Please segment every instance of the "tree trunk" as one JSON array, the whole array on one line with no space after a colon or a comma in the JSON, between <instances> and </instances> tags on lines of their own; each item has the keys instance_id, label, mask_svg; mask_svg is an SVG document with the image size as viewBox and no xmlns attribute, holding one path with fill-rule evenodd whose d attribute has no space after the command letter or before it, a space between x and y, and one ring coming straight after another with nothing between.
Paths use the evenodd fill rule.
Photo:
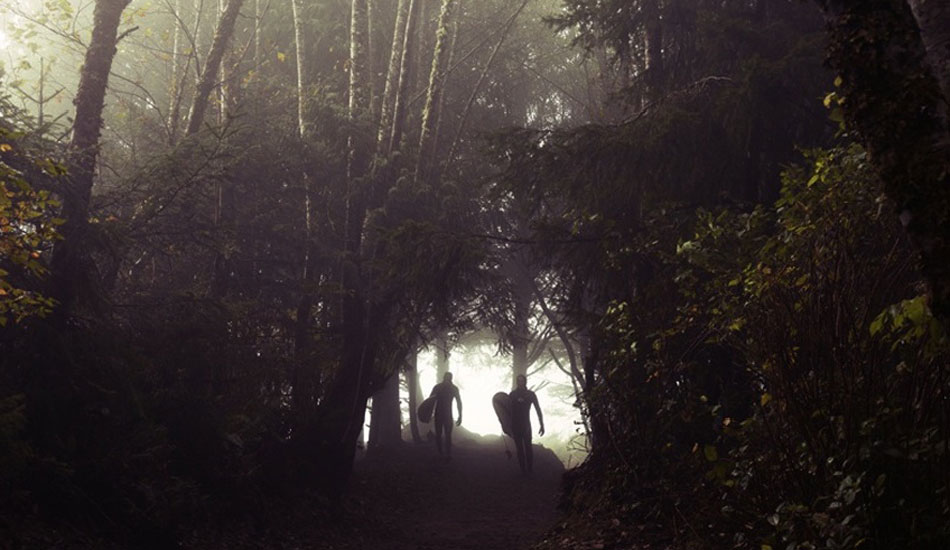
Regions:
<instances>
[{"instance_id":1,"label":"tree trunk","mask_svg":"<svg viewBox=\"0 0 950 550\"><path fill-rule=\"evenodd\" d=\"M512 324L507 335L507 339L512 349L512 364L511 385L515 388L516 378L520 375L527 375L529 367L540 354L539 344L536 343L534 353L531 350L533 337L530 326L531 305L534 294L534 278L527 267L531 261L523 251L512 251L511 255L503 265L503 272L512 289ZM521 224L522 220L516 220L516 234L523 236L527 234Z\"/></svg>"},{"instance_id":2,"label":"tree trunk","mask_svg":"<svg viewBox=\"0 0 950 550\"><path fill-rule=\"evenodd\" d=\"M945 0L908 0L918 25L928 61L939 84L945 100L950 103L950 3Z\"/></svg>"},{"instance_id":3,"label":"tree trunk","mask_svg":"<svg viewBox=\"0 0 950 550\"><path fill-rule=\"evenodd\" d=\"M422 400L422 394L418 382L418 352L412 351L408 359L406 369L406 378L408 399L409 419L411 437L414 443L422 443L417 413L417 409Z\"/></svg>"},{"instance_id":4,"label":"tree trunk","mask_svg":"<svg viewBox=\"0 0 950 550\"><path fill-rule=\"evenodd\" d=\"M643 11L646 19L644 37L645 41L644 48L646 54L645 59L646 92L645 96L649 102L657 101L661 95L661 86L664 68L663 49L663 27L661 22L659 0L646 0L643 5Z\"/></svg>"},{"instance_id":5,"label":"tree trunk","mask_svg":"<svg viewBox=\"0 0 950 550\"><path fill-rule=\"evenodd\" d=\"M945 327L950 327L950 231L950 134L947 127L946 102L935 76L927 62L927 52L910 7L901 0L818 0L825 14L829 38L829 61L839 75L843 109L848 123L857 130L883 183L887 195L897 206L900 218L921 253L922 271L929 285L932 311Z\"/></svg>"},{"instance_id":6,"label":"tree trunk","mask_svg":"<svg viewBox=\"0 0 950 550\"><path fill-rule=\"evenodd\" d=\"M358 129L368 112L369 106L369 81L367 41L368 37L368 0L352 0L351 8L348 116L350 124L346 170L347 186L344 229L344 247L342 277L342 286L344 290L343 304L344 348L350 345L362 348L365 309L361 287L360 260L363 227L366 211L365 185L361 182L368 165L367 144Z\"/></svg>"},{"instance_id":7,"label":"tree trunk","mask_svg":"<svg viewBox=\"0 0 950 550\"><path fill-rule=\"evenodd\" d=\"M392 44L382 97L380 119L378 128L376 149L378 154L383 153L382 148L386 146L392 131L394 103L400 75L400 61L405 48L406 34L406 27L411 2L407 0L398 0Z\"/></svg>"},{"instance_id":8,"label":"tree trunk","mask_svg":"<svg viewBox=\"0 0 950 550\"><path fill-rule=\"evenodd\" d=\"M198 65L197 54L197 47L201 25L202 12L199 6L194 6L194 28L191 34L185 32L185 36L190 37L190 46L183 65L180 69L177 81L173 83L174 93L170 100L169 119L169 135L168 144L172 145L177 142L181 121L181 115L182 101L185 95L187 84L190 80L189 74L193 61L197 72ZM182 12L178 11L176 15L176 32L179 38L182 36L181 29L187 29ZM200 78L200 74L196 75Z\"/></svg>"},{"instance_id":9,"label":"tree trunk","mask_svg":"<svg viewBox=\"0 0 950 550\"><path fill-rule=\"evenodd\" d=\"M602 401L596 397L599 380L598 371L600 364L599 350L601 349L599 329L595 328L582 335L582 346L584 351L583 368L584 377L583 384L584 401L587 407L589 430L589 447L594 454L607 450L609 439L609 432L605 410L602 405Z\"/></svg>"},{"instance_id":10,"label":"tree trunk","mask_svg":"<svg viewBox=\"0 0 950 550\"><path fill-rule=\"evenodd\" d=\"M376 0L367 0L366 30L367 36L366 41L368 81L369 105L368 110L374 123L378 123L379 119L379 100L378 95L377 82L379 75L377 68L377 51L376 38L374 34L376 11Z\"/></svg>"},{"instance_id":11,"label":"tree trunk","mask_svg":"<svg viewBox=\"0 0 950 550\"><path fill-rule=\"evenodd\" d=\"M450 368L450 346L446 333L443 332L435 338L436 356L436 366L437 370L436 383L441 382Z\"/></svg>"},{"instance_id":12,"label":"tree trunk","mask_svg":"<svg viewBox=\"0 0 950 550\"><path fill-rule=\"evenodd\" d=\"M305 198L304 210L305 222L305 240L301 291L301 295L296 311L294 341L294 365L292 375L292 399L295 419L301 427L308 426L315 392L313 372L311 366L311 334L314 285L316 281L312 219L312 182L307 173L303 173L306 197Z\"/></svg>"},{"instance_id":13,"label":"tree trunk","mask_svg":"<svg viewBox=\"0 0 950 550\"><path fill-rule=\"evenodd\" d=\"M371 98L368 41L369 36L368 7L368 0L353 0L351 6L350 53L348 100L348 115L351 125L348 147L347 177L351 186L365 172L367 159L365 141L356 129L360 122L365 120L370 108ZM349 195L353 195L352 189Z\"/></svg>"},{"instance_id":14,"label":"tree trunk","mask_svg":"<svg viewBox=\"0 0 950 550\"><path fill-rule=\"evenodd\" d=\"M118 28L122 14L130 0L96 0L92 36L80 75L80 80L74 103L76 110L72 136L69 144L70 158L70 177L66 180L63 191L63 214L66 220L60 231L64 240L55 247L51 266L53 290L51 295L60 302L58 314L65 319L75 307L86 272L82 264L90 202L99 149L103 112L109 74L117 48Z\"/></svg>"},{"instance_id":15,"label":"tree trunk","mask_svg":"<svg viewBox=\"0 0 950 550\"><path fill-rule=\"evenodd\" d=\"M307 113L308 88L309 84L308 71L309 64L306 58L306 47L302 17L304 8L304 0L291 0L294 29L294 39L296 55L297 83L297 112L298 132L300 137L306 137L309 133Z\"/></svg>"},{"instance_id":16,"label":"tree trunk","mask_svg":"<svg viewBox=\"0 0 950 550\"><path fill-rule=\"evenodd\" d=\"M217 92L218 115L217 124L220 127L224 126L226 120L229 115L228 112L227 97L228 93L227 88L227 81L228 75L227 64L228 52L231 48L226 48L219 70L217 78L218 83ZM225 5L225 0L218 0L218 19L221 19L224 13Z\"/></svg>"},{"instance_id":17,"label":"tree trunk","mask_svg":"<svg viewBox=\"0 0 950 550\"><path fill-rule=\"evenodd\" d=\"M256 72L260 70L262 59L261 36L261 21L262 17L260 0L254 0L254 11L255 15L254 20L254 26L253 30L254 34L254 45L253 62L254 71ZM295 25L296 23L296 16L295 18Z\"/></svg>"},{"instance_id":18,"label":"tree trunk","mask_svg":"<svg viewBox=\"0 0 950 550\"><path fill-rule=\"evenodd\" d=\"M399 391L399 373L398 368L386 381L383 387L373 395L372 404L370 436L368 447L375 450L391 449L402 443L401 431L402 425Z\"/></svg>"},{"instance_id":19,"label":"tree trunk","mask_svg":"<svg viewBox=\"0 0 950 550\"><path fill-rule=\"evenodd\" d=\"M321 406L314 435L317 439L314 456L321 476L322 488L340 506L339 502L351 474L355 452L368 397L367 393L376 357L380 314L367 309L361 281L360 262L363 223L366 213L365 199L359 181L365 173L367 162L367 141L360 136L357 124L366 117L369 105L369 93L367 52L368 26L367 0L352 0L351 7L348 117L352 123L348 142L346 219L344 223L344 248L341 285L343 289L341 362Z\"/></svg>"},{"instance_id":20,"label":"tree trunk","mask_svg":"<svg viewBox=\"0 0 950 550\"><path fill-rule=\"evenodd\" d=\"M204 106L199 111L194 108L199 105L206 105L211 92L217 82L218 113L217 124L222 127L230 115L230 102L232 98L232 92L229 88L229 64L226 59L228 50L227 46L234 29L241 2L232 0L225 6L224 0L218 0L218 27L213 38L210 54L199 82L197 86L187 133L189 135L194 134L200 128L204 115ZM225 180L215 183L215 200L213 222L219 234L225 238L225 248L230 248L235 226L234 209L234 188L232 182ZM215 253L210 293L213 298L222 298L229 292L232 266L228 254L220 250ZM208 93L201 98L197 95L204 85Z\"/></svg>"},{"instance_id":21,"label":"tree trunk","mask_svg":"<svg viewBox=\"0 0 950 550\"><path fill-rule=\"evenodd\" d=\"M357 439L360 432L379 351L381 336L391 305L377 304L371 308L365 307L360 300L346 303L344 311L343 339L341 363L320 406L315 429L302 434L305 439L315 438L312 457L313 473L321 488L338 506L349 480L355 456ZM357 310L349 313L346 307L351 307Z\"/></svg>"},{"instance_id":22,"label":"tree trunk","mask_svg":"<svg viewBox=\"0 0 950 550\"><path fill-rule=\"evenodd\" d=\"M432 5L438 0L416 0L419 5L418 18L418 22L416 29L418 35L417 39L418 47L417 66L423 68L431 66L432 58L430 57L433 51L432 40ZM424 89L428 83L427 79L429 75L424 70L420 70L416 76L415 89L420 90Z\"/></svg>"},{"instance_id":23,"label":"tree trunk","mask_svg":"<svg viewBox=\"0 0 950 550\"><path fill-rule=\"evenodd\" d=\"M218 68L218 116L217 123L219 127L225 126L232 115L238 96L238 86L234 85L233 79L234 69L237 64L232 49L227 46L229 40L225 40L225 49ZM234 244L233 240L236 230L234 182L228 177L215 183L217 199L214 220L219 235L223 237L225 250L232 248ZM212 297L221 298L228 294L233 266L229 254L220 250L216 252L211 291ZM218 0L218 17L219 21L224 19L226 9L225 0Z\"/></svg>"},{"instance_id":24,"label":"tree trunk","mask_svg":"<svg viewBox=\"0 0 950 550\"><path fill-rule=\"evenodd\" d=\"M445 102L445 91L448 75L454 63L462 13L463 0L459 0L456 9L458 13L453 22L452 27L452 35L449 44L445 71L442 78L442 88L443 92L440 96L435 108L435 120L433 134L433 159L432 163L433 169L437 171L440 164L438 161L439 154L438 154L440 138L440 134L442 127L442 118ZM434 173L434 177L438 178L438 173Z\"/></svg>"},{"instance_id":25,"label":"tree trunk","mask_svg":"<svg viewBox=\"0 0 950 550\"><path fill-rule=\"evenodd\" d=\"M440 160L439 146L442 127L442 118L445 102L445 98L444 91L447 83L448 75L451 71L455 61L456 48L459 34L460 23L463 2L459 0L457 8L459 14L454 18L452 34L449 46L448 58L446 62L446 70L442 77L442 87L443 92L439 97L438 101L435 107L434 122L432 134L432 145L429 177L430 181L437 181L441 178L442 166Z\"/></svg>"},{"instance_id":26,"label":"tree trunk","mask_svg":"<svg viewBox=\"0 0 950 550\"><path fill-rule=\"evenodd\" d=\"M175 0L172 8L174 16L174 26L172 40L172 46L169 91L169 106L167 116L167 123L169 139L169 143L175 143L178 126L178 122L179 114L178 110L180 93L179 82L181 67L180 61L181 51L180 43L181 37L181 29L180 20L181 12L181 0Z\"/></svg>"},{"instance_id":27,"label":"tree trunk","mask_svg":"<svg viewBox=\"0 0 950 550\"><path fill-rule=\"evenodd\" d=\"M218 22L211 48L195 90L186 131L187 136L197 133L204 121L208 100L215 86L221 65L227 48L227 44L233 34L237 17L239 13L243 0L229 0Z\"/></svg>"},{"instance_id":28,"label":"tree trunk","mask_svg":"<svg viewBox=\"0 0 950 550\"><path fill-rule=\"evenodd\" d=\"M425 0L408 0L409 4L406 25L404 46L401 55L397 90L394 98L392 130L389 139L387 153L391 154L399 148L405 125L407 109L415 70L414 71L417 35L416 27L420 17L419 11Z\"/></svg>"},{"instance_id":29,"label":"tree trunk","mask_svg":"<svg viewBox=\"0 0 950 550\"><path fill-rule=\"evenodd\" d=\"M520 375L526 376L529 367L528 352L531 339L529 324L530 304L530 296L520 295L515 297L513 316L514 323L510 338L512 349L512 387L515 387L516 378Z\"/></svg>"},{"instance_id":30,"label":"tree trunk","mask_svg":"<svg viewBox=\"0 0 950 550\"><path fill-rule=\"evenodd\" d=\"M302 175L305 190L304 205L304 252L301 291L301 296L296 310L294 344L294 366L292 374L292 400L294 408L294 416L300 427L308 426L314 390L310 366L311 319L313 304L313 289L315 278L313 231L313 215L312 211L313 197L312 181L305 169ZM303 140L309 139L311 129L307 106L308 101L309 73L303 21L304 5L303 0L291 0L291 4L294 23L297 78L297 124L298 136Z\"/></svg>"},{"instance_id":31,"label":"tree trunk","mask_svg":"<svg viewBox=\"0 0 950 550\"><path fill-rule=\"evenodd\" d=\"M425 106L423 110L418 153L415 175L417 181L430 184L431 167L434 161L437 112L444 90L444 82L450 54L448 43L450 38L448 29L451 23L452 13L457 0L443 0L440 14Z\"/></svg>"}]
</instances>

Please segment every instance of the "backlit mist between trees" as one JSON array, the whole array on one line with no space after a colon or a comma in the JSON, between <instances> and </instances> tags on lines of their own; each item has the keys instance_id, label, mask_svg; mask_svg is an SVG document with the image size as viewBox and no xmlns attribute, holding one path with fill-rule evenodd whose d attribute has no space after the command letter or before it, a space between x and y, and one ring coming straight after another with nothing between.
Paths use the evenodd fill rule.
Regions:
<instances>
[{"instance_id":1,"label":"backlit mist between trees","mask_svg":"<svg viewBox=\"0 0 950 550\"><path fill-rule=\"evenodd\" d=\"M562 481L559 520L536 547L798 548L940 548L950 542L950 355L950 6L934 0L2 0L0 18L0 536L26 548L58 544L200 545L201 535L263 510L312 510L311 532L337 533L348 514L361 460L389 466L395 475L429 442L431 426L417 421L416 408L446 371L453 371L467 410L460 434L503 453L493 415L489 400L522 373L537 393L552 435L539 441L572 467Z\"/></svg>"}]
</instances>

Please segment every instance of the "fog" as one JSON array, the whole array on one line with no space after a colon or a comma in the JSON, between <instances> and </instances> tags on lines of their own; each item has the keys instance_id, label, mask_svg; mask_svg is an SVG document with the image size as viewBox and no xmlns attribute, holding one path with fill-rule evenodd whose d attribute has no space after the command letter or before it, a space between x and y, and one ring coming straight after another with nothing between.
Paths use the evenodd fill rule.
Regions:
<instances>
[{"instance_id":1,"label":"fog","mask_svg":"<svg viewBox=\"0 0 950 550\"><path fill-rule=\"evenodd\" d=\"M950 399L950 270L950 57L946 1L899 0L0 0L0 548L162 548L504 549L681 548L724 550L950 547ZM511 391L507 405L509 435L504 436L491 397ZM435 392L438 422L421 421L419 404ZM535 396L544 417L545 436L532 406ZM528 388L514 388L513 376L524 373ZM454 429L456 396L465 412Z\"/></svg>"},{"instance_id":2,"label":"fog","mask_svg":"<svg viewBox=\"0 0 950 550\"><path fill-rule=\"evenodd\" d=\"M497 345L486 343L466 346L452 352L450 356L450 370L453 374L453 381L460 389L464 407L464 427L476 434L502 436L501 428L492 405L492 396L499 391L507 392L514 388L509 358L498 353ZM542 438L537 435L538 423L533 411L531 415L535 442L554 450L565 465L575 466L581 463L586 455L586 443L580 413L569 376L549 361L540 368L529 373L528 388L537 393L544 417L546 433ZM425 396L437 382L436 350L429 350L419 355L419 380ZM403 420L408 421L408 394L403 387ZM498 442L499 450L505 443Z\"/></svg>"}]
</instances>

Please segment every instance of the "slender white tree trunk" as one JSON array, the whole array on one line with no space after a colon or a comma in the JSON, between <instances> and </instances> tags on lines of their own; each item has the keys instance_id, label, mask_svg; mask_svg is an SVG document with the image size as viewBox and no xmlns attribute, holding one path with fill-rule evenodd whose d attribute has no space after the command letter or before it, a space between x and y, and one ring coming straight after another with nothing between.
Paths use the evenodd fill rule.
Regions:
<instances>
[{"instance_id":1,"label":"slender white tree trunk","mask_svg":"<svg viewBox=\"0 0 950 550\"><path fill-rule=\"evenodd\" d=\"M406 37L406 24L408 19L410 3L408 0L399 0L397 7L392 45L381 101L381 109L379 125L377 135L377 153L381 153L381 148L385 147L392 130L394 103L400 75L400 65L401 55L404 49Z\"/></svg>"},{"instance_id":2,"label":"slender white tree trunk","mask_svg":"<svg viewBox=\"0 0 950 550\"><path fill-rule=\"evenodd\" d=\"M409 4L406 23L405 40L401 56L398 83L394 100L392 130L389 136L388 153L390 154L399 148L404 131L408 104L412 86L415 70L414 56L416 55L416 43L418 39L416 28L420 19L420 9L425 0L408 0Z\"/></svg>"},{"instance_id":3,"label":"slender white tree trunk","mask_svg":"<svg viewBox=\"0 0 950 550\"><path fill-rule=\"evenodd\" d=\"M172 8L173 12L174 26L172 38L172 48L170 74L169 89L169 106L167 116L167 124L170 136L173 139L174 132L177 128L177 108L179 92L179 84L180 60L181 50L180 46L181 34L181 27L179 23L181 11L181 0L175 0Z\"/></svg>"},{"instance_id":4,"label":"slender white tree trunk","mask_svg":"<svg viewBox=\"0 0 950 550\"><path fill-rule=\"evenodd\" d=\"M308 98L308 65L306 57L306 47L302 17L304 8L304 0L291 0L294 25L297 77L297 110L298 132L301 137L306 137L309 131L306 110Z\"/></svg>"},{"instance_id":5,"label":"slender white tree trunk","mask_svg":"<svg viewBox=\"0 0 950 550\"><path fill-rule=\"evenodd\" d=\"M444 79L448 65L450 50L449 43L450 38L448 30L451 23L453 12L458 0L443 0L439 20L426 100L422 115L418 156L415 174L417 181L424 182L429 182L430 170L433 161L437 118L437 108L442 99Z\"/></svg>"}]
</instances>

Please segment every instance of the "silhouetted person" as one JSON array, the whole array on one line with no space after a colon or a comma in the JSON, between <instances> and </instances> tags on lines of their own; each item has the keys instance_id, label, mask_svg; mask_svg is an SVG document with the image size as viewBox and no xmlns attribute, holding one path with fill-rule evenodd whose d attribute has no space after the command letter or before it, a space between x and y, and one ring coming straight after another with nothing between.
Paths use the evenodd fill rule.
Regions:
<instances>
[{"instance_id":1,"label":"silhouetted person","mask_svg":"<svg viewBox=\"0 0 950 550\"><path fill-rule=\"evenodd\" d=\"M526 375L518 375L516 381L517 387L509 395L511 403L511 435L515 444L519 465L523 473L531 472L533 466L532 429L530 421L530 408L533 403L540 424L539 435L543 436L545 432L542 413L535 393L526 388Z\"/></svg>"},{"instance_id":2,"label":"silhouetted person","mask_svg":"<svg viewBox=\"0 0 950 550\"><path fill-rule=\"evenodd\" d=\"M445 456L447 460L451 458L451 439L453 427L452 400L457 400L459 417L455 424L461 426L462 418L462 404L458 388L452 382L453 374L446 372L442 382L434 386L430 396L435 398L434 418L435 438L439 454L443 456L443 431L445 436Z\"/></svg>"}]
</instances>

